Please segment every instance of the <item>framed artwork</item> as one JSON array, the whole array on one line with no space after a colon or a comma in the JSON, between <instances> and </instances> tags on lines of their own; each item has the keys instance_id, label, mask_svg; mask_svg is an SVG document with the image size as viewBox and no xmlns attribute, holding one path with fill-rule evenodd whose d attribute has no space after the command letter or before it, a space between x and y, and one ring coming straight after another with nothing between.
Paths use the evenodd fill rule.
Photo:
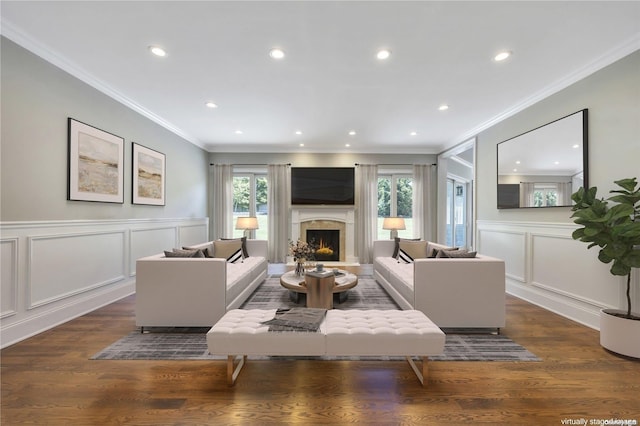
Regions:
<instances>
[{"instance_id":1,"label":"framed artwork","mask_svg":"<svg viewBox=\"0 0 640 426\"><path fill-rule=\"evenodd\" d=\"M165 155L133 142L132 149L132 204L156 205L165 206Z\"/></svg>"},{"instance_id":2,"label":"framed artwork","mask_svg":"<svg viewBox=\"0 0 640 426\"><path fill-rule=\"evenodd\" d=\"M120 137L68 117L68 186L67 199L75 201L87 201L117 203L124 203L124 139Z\"/></svg>"}]
</instances>

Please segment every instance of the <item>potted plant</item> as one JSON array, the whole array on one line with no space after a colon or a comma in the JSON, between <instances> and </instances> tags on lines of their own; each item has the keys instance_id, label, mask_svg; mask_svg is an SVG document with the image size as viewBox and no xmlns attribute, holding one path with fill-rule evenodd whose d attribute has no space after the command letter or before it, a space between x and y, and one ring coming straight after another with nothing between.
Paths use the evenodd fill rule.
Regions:
<instances>
[{"instance_id":1,"label":"potted plant","mask_svg":"<svg viewBox=\"0 0 640 426\"><path fill-rule=\"evenodd\" d=\"M602 346L612 351L623 355L640 358L640 314L632 313L631 298L631 273L634 268L640 268L640 190L636 178L614 181L622 189L609 191L615 195L606 200L596 198L597 186L587 189L581 188L571 196L575 204L572 209L574 222L583 226L572 233L574 239L589 243L588 249L596 246L600 247L598 259L606 264L613 262L609 272L616 276L626 276L626 287L627 309L623 311L605 309L601 311L600 341ZM616 203L611 206L609 202Z\"/></svg>"}]
</instances>

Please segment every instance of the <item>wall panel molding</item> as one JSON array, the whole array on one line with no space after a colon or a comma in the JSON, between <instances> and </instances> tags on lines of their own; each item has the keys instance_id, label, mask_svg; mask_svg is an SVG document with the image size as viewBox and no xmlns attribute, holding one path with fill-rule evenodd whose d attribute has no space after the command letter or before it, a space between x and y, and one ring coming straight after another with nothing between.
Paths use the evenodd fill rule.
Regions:
<instances>
[{"instance_id":1,"label":"wall panel molding","mask_svg":"<svg viewBox=\"0 0 640 426\"><path fill-rule=\"evenodd\" d=\"M1 282L2 308L0 321L2 337L1 346L5 347L134 293L135 289L135 261L140 257L161 252L179 246L181 232L189 239L204 242L208 240L208 218L163 218L157 219L94 220L0 222L1 242L0 270L2 274Z\"/></svg>"},{"instance_id":2,"label":"wall panel molding","mask_svg":"<svg viewBox=\"0 0 640 426\"><path fill-rule=\"evenodd\" d=\"M27 286L28 290L27 309L32 309L124 280L125 274L125 250L126 230L110 231L77 233L27 237L28 251Z\"/></svg>"},{"instance_id":3,"label":"wall panel molding","mask_svg":"<svg viewBox=\"0 0 640 426\"><path fill-rule=\"evenodd\" d=\"M599 329L599 310L605 308L621 308L626 306L624 277L614 277L609 272L609 265L602 264L597 258L598 249L587 250L587 244L572 239L571 234L578 227L573 223L517 222L511 221L477 221L478 252L504 259L507 272L506 281L507 292L511 294L595 329ZM634 275L633 303L637 310L640 305L639 274L635 270ZM518 272L522 266L525 272L521 277ZM521 239L513 237L521 234ZM521 247L524 239L525 248Z\"/></svg>"},{"instance_id":4,"label":"wall panel molding","mask_svg":"<svg viewBox=\"0 0 640 426\"><path fill-rule=\"evenodd\" d=\"M0 318L3 318L15 315L17 312L18 281L19 255L19 240L15 237L5 237L0 240L1 263L0 264L0 282L2 282L2 287L0 297L1 308L0 313Z\"/></svg>"}]
</instances>

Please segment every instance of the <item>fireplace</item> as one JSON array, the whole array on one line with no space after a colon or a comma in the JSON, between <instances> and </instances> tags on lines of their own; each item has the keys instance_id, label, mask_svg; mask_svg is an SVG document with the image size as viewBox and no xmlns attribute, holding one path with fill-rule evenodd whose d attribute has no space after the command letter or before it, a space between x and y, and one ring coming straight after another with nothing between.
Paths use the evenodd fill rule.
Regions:
<instances>
[{"instance_id":1,"label":"fireplace","mask_svg":"<svg viewBox=\"0 0 640 426\"><path fill-rule=\"evenodd\" d=\"M338 254L333 254L340 259L330 261L322 260L333 265L342 264L358 264L358 259L355 255L354 233L355 229L354 210L352 206L339 207L335 206L296 206L292 208L291 219L291 236L293 241L298 240L307 241L307 230L320 230L324 231L329 230L339 230L339 244L332 250L338 250ZM316 244L319 240L316 236Z\"/></svg>"},{"instance_id":2,"label":"fireplace","mask_svg":"<svg viewBox=\"0 0 640 426\"><path fill-rule=\"evenodd\" d=\"M317 246L315 257L317 261L340 261L340 230L336 229L306 229L306 240Z\"/></svg>"}]
</instances>

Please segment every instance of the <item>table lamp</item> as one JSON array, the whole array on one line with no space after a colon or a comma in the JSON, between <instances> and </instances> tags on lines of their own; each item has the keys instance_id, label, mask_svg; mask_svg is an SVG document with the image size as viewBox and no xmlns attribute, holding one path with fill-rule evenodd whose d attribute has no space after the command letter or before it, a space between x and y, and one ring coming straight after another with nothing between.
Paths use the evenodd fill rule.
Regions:
<instances>
[{"instance_id":1,"label":"table lamp","mask_svg":"<svg viewBox=\"0 0 640 426\"><path fill-rule=\"evenodd\" d=\"M252 230L259 229L259 225L258 222L257 217L238 217L236 223L235 229L243 229L245 237L249 238L250 232Z\"/></svg>"},{"instance_id":2,"label":"table lamp","mask_svg":"<svg viewBox=\"0 0 640 426\"><path fill-rule=\"evenodd\" d=\"M386 230L390 230L390 239L395 239L398 235L398 230L406 230L404 219L399 217L388 217L384 218L382 228Z\"/></svg>"}]
</instances>

